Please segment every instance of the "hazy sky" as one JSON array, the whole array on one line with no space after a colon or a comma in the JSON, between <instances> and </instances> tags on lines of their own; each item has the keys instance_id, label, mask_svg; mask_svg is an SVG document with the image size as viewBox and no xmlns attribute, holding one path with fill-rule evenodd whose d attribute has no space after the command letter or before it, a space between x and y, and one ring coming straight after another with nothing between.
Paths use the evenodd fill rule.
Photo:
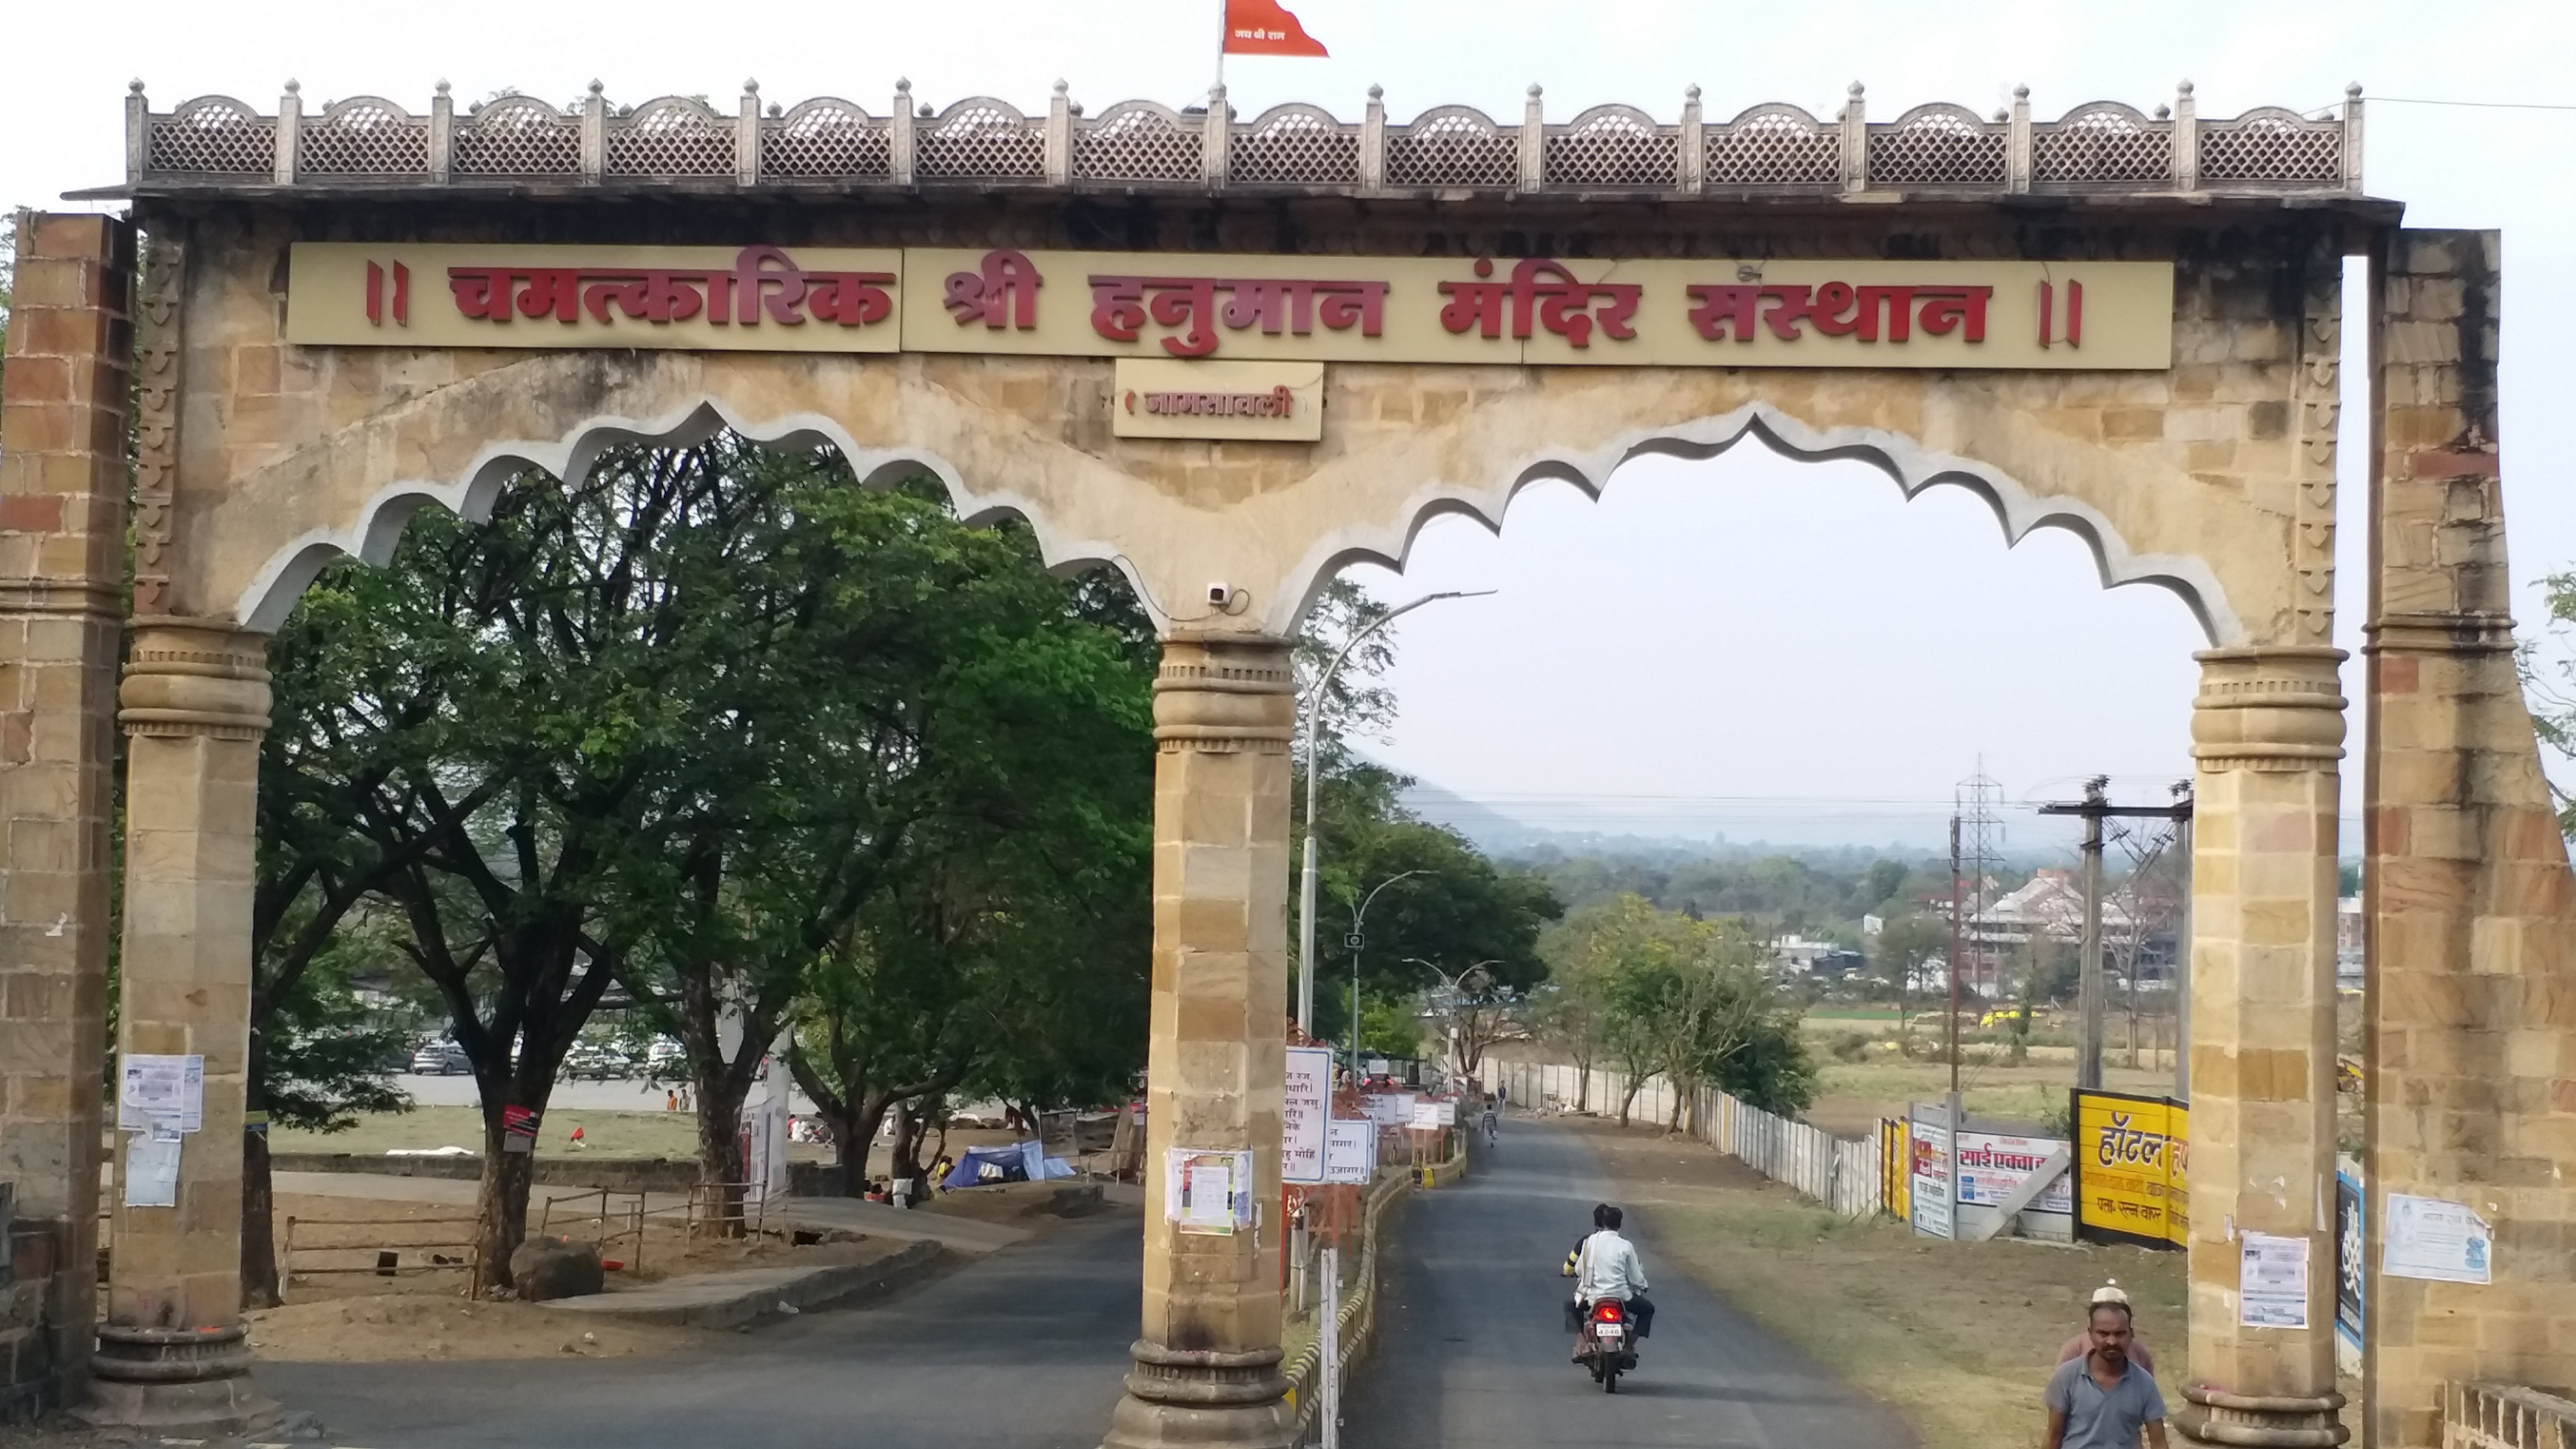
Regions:
<instances>
[{"instance_id":1,"label":"hazy sky","mask_svg":"<svg viewBox=\"0 0 2576 1449\"><path fill-rule=\"evenodd\" d=\"M2046 531L2008 552L1985 506L1955 489L1903 503L1892 484L1856 465L1799 466L1749 450L1707 464L1643 463L1618 476L1597 505L1558 485L1523 495L1498 538L1455 518L1427 530L1405 576L1367 575L1387 598L1439 587L1500 587L1497 598L1433 606L1402 625L1401 723L1382 753L1407 770L1537 823L1821 841L1932 841L1953 783L1982 759L2013 801L2066 795L2096 771L2141 796L2184 774L2196 628L2178 601L2149 587L2103 592L2080 543ZM1780 99L1827 114L1856 78L1879 119L1931 99L1993 110L2024 82L2040 119L2102 97L2151 108L2192 78L2205 117L2267 104L2322 108L2357 79L2376 97L2575 105L2576 4L2295 3L1726 5L1702 0L1289 0L1331 60L1233 59L1227 75L1238 111L1304 98L1355 118L1373 81L1397 118L1456 101L1511 119L1534 80L1557 118L1612 99L1670 118L1696 82L1712 119ZM289 75L312 104L371 91L420 109L441 77L468 99L507 87L568 100L596 76L623 103L674 91L729 98L748 76L774 101L838 93L881 112L899 75L933 104L984 91L1036 109L1060 76L1092 111L1125 97L1196 100L1212 76L1217 0L989 0L971 5L852 3L743 10L654 0L461 6L431 25L378 8L286 0L231 7L132 0L102 38L96 11L63 4L16 6L0 100L0 204L47 205L62 190L120 179L124 83L142 77L157 109L207 91L271 106ZM2576 113L2381 103L2369 112L2367 181L2421 224L2506 230L2504 437L2520 618L2537 618L2534 576L2576 559L2576 499L2560 480L2576 431L2563 338L2576 330L2576 235L2565 158L2576 150ZM2352 648L2360 620L2360 487L2347 486L2342 627ZM2022 817L2012 831L2026 845L2068 833Z\"/></svg>"}]
</instances>

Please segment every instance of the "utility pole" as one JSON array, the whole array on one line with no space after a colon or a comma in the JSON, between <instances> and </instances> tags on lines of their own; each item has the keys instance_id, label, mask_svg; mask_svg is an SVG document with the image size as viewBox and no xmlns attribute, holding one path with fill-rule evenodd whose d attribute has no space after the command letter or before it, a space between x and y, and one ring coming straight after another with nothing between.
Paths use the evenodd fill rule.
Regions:
<instances>
[{"instance_id":1,"label":"utility pole","mask_svg":"<svg viewBox=\"0 0 2576 1449\"><path fill-rule=\"evenodd\" d=\"M2081 1016L2076 1083L2081 1090L2101 1090L2106 988L2102 968L2101 922L2103 821L2113 817L2187 820L2190 805L2117 807L2107 800L2107 775L2087 780L2084 801L2042 804L2038 814L2080 817L2085 822L2082 848L2084 912L2079 995Z\"/></svg>"},{"instance_id":2,"label":"utility pole","mask_svg":"<svg viewBox=\"0 0 2576 1449\"><path fill-rule=\"evenodd\" d=\"M1960 1008L1961 936L1961 819L1955 812L1950 824L1950 861L1952 872L1950 903L1950 947L1946 973L1948 980L1948 1018L1946 1044L1949 1061L1949 1093L1954 1099L1960 1091L1960 1072L1958 1018Z\"/></svg>"}]
</instances>

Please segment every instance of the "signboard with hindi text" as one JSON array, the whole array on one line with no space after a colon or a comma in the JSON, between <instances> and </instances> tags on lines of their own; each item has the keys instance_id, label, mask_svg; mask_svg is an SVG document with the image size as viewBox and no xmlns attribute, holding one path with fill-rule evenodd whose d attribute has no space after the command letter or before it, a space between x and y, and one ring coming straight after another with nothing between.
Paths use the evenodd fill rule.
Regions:
<instances>
[{"instance_id":1,"label":"signboard with hindi text","mask_svg":"<svg viewBox=\"0 0 2576 1449\"><path fill-rule=\"evenodd\" d=\"M289 263L287 339L308 346L629 348L998 354L1195 360L1605 366L2161 370L2172 364L2172 263L1295 255L789 247L759 240L725 247L587 247L495 244L295 243Z\"/></svg>"},{"instance_id":2,"label":"signboard with hindi text","mask_svg":"<svg viewBox=\"0 0 2576 1449\"><path fill-rule=\"evenodd\" d=\"M1282 1183L1314 1186L1326 1181L1326 1159L1333 1062L1330 1048L1290 1047L1285 1052L1282 1128Z\"/></svg>"},{"instance_id":3,"label":"signboard with hindi text","mask_svg":"<svg viewBox=\"0 0 2576 1449\"><path fill-rule=\"evenodd\" d=\"M2183 1247L2189 1242L2188 1108L2167 1098L2076 1090L2071 1097L2075 1136L2073 1155L2078 1237L2089 1241L2122 1242L2154 1247Z\"/></svg>"}]
</instances>

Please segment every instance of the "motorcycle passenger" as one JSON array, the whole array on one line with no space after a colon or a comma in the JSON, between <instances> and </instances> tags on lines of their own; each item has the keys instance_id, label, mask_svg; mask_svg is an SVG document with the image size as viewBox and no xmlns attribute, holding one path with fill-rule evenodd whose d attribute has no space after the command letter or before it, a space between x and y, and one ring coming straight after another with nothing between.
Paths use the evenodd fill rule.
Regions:
<instances>
[{"instance_id":1,"label":"motorcycle passenger","mask_svg":"<svg viewBox=\"0 0 2576 1449\"><path fill-rule=\"evenodd\" d=\"M1639 1341L1649 1336L1654 1307L1645 1297L1648 1285L1637 1250L1620 1232L1625 1216L1620 1208L1604 1204L1594 1209L1595 1232L1578 1246L1570 1264L1577 1283L1575 1299L1578 1317L1602 1298L1616 1299L1625 1304ZM1580 1338L1574 1356L1581 1358Z\"/></svg>"}]
</instances>

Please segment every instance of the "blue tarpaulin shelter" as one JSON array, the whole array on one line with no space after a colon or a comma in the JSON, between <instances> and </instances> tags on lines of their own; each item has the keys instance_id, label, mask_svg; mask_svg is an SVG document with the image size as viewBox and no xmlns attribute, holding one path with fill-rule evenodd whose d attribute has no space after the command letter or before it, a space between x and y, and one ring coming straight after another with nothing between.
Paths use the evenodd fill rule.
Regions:
<instances>
[{"instance_id":1,"label":"blue tarpaulin shelter","mask_svg":"<svg viewBox=\"0 0 2576 1449\"><path fill-rule=\"evenodd\" d=\"M1009 1144L967 1148L949 1174L941 1182L942 1188L951 1189L1003 1182L1068 1178L1076 1175L1064 1159L1044 1157L1041 1143L1032 1139Z\"/></svg>"}]
</instances>

